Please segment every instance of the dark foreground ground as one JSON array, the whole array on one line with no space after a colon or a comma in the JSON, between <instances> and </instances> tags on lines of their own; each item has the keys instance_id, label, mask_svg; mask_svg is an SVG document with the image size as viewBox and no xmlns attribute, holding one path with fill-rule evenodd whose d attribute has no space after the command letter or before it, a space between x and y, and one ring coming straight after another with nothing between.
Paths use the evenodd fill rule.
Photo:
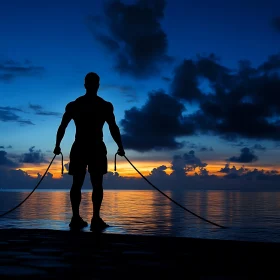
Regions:
<instances>
[{"instance_id":1,"label":"dark foreground ground","mask_svg":"<svg viewBox=\"0 0 280 280\"><path fill-rule=\"evenodd\" d=\"M211 240L171 237L141 236L83 232L57 231L53 230L4 229L0 231L0 279L130 279L220 279L280 279L280 266L279 261L280 243L262 243L234 241Z\"/></svg>"}]
</instances>

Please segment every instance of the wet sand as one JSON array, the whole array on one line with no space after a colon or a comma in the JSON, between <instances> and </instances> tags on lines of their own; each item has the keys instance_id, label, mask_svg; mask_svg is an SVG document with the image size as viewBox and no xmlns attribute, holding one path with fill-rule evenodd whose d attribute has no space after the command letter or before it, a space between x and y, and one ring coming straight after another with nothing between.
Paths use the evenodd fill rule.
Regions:
<instances>
[{"instance_id":1,"label":"wet sand","mask_svg":"<svg viewBox=\"0 0 280 280\"><path fill-rule=\"evenodd\" d=\"M129 279L220 279L279 279L280 276L278 258L280 243L269 243L200 239L177 237L169 237L115 234L102 233L28 229L1 229L0 234L0 279Z\"/></svg>"}]
</instances>

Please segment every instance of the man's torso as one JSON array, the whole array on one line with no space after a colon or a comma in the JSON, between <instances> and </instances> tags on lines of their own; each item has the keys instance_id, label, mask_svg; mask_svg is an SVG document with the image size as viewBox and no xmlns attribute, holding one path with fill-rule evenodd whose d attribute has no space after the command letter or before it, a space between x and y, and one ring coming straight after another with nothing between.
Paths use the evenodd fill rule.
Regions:
<instances>
[{"instance_id":1,"label":"man's torso","mask_svg":"<svg viewBox=\"0 0 280 280\"><path fill-rule=\"evenodd\" d=\"M97 96L93 98L89 98L85 95L67 104L66 109L66 113L67 111L75 122L76 130L75 140L76 144L86 145L90 144L91 145L97 144L103 141L103 128L104 124L108 117L108 115L112 113L110 110L110 103Z\"/></svg>"}]
</instances>

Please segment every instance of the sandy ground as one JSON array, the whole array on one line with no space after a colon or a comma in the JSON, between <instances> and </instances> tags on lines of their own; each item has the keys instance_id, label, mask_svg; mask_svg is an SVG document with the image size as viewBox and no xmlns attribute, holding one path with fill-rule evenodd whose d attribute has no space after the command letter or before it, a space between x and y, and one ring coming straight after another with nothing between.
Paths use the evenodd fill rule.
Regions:
<instances>
[{"instance_id":1,"label":"sandy ground","mask_svg":"<svg viewBox=\"0 0 280 280\"><path fill-rule=\"evenodd\" d=\"M116 279L218 279L280 279L280 269L278 260L279 256L280 243L269 243L199 239L175 237L168 237L110 234L106 233L26 229L1 229L0 234L0 279Z\"/></svg>"}]
</instances>

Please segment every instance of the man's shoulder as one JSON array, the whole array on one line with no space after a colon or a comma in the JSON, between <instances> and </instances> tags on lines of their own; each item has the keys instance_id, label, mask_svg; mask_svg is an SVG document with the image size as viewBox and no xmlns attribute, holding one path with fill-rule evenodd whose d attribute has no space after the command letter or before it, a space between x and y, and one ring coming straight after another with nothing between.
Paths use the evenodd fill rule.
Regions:
<instances>
[{"instance_id":1,"label":"man's shoulder","mask_svg":"<svg viewBox=\"0 0 280 280\"><path fill-rule=\"evenodd\" d=\"M109 109L113 109L113 106L111 102L107 101L99 96L97 96L99 102L108 109L111 110Z\"/></svg>"},{"instance_id":2,"label":"man's shoulder","mask_svg":"<svg viewBox=\"0 0 280 280\"><path fill-rule=\"evenodd\" d=\"M69 102L66 106L66 111L67 109L71 110L75 108L76 106L84 101L84 96L81 96L79 97L74 100Z\"/></svg>"}]
</instances>

